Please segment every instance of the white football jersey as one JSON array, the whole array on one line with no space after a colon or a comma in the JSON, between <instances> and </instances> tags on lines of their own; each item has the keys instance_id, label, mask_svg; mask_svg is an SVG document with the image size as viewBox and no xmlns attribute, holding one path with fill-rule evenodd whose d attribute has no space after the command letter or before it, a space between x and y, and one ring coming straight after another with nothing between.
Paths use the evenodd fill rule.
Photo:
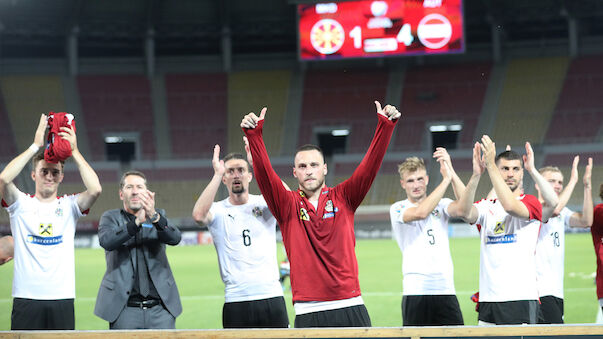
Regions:
<instances>
[{"instance_id":1,"label":"white football jersey","mask_svg":"<svg viewBox=\"0 0 603 339\"><path fill-rule=\"evenodd\" d=\"M537 277L539 296L553 296L563 299L564 259L565 237L565 228L569 226L569 221L571 216L574 212L565 206L558 216L549 219L547 223L543 223L539 234L536 251L536 261Z\"/></svg>"},{"instance_id":2,"label":"white football jersey","mask_svg":"<svg viewBox=\"0 0 603 339\"><path fill-rule=\"evenodd\" d=\"M23 298L41 300L66 299L75 298L74 240L76 223L79 218L84 215L80 210L77 204L77 195L64 195L49 203L43 203L33 196L20 192L17 199L10 207L3 204L10 216L11 231L14 239L14 271L12 296L16 298Z\"/></svg>"},{"instance_id":3,"label":"white football jersey","mask_svg":"<svg viewBox=\"0 0 603 339\"><path fill-rule=\"evenodd\" d=\"M426 219L406 223L403 219L404 212L409 208L418 206L407 199L394 203L390 208L390 216L393 233L402 253L403 259L402 267L403 279L403 295L455 295L453 272L453 265L449 249L448 230L449 215L447 209L452 200L444 197Z\"/></svg>"},{"instance_id":4,"label":"white football jersey","mask_svg":"<svg viewBox=\"0 0 603 339\"><path fill-rule=\"evenodd\" d=\"M208 226L211 233L218 257L221 277L225 285L225 302L232 302L256 300L270 298L284 295L280 284L276 252L276 221L269 210L265 201L262 196L249 194L249 202L243 205L232 205L227 198L221 201L213 203L210 211L213 216L213 220Z\"/></svg>"},{"instance_id":5,"label":"white football jersey","mask_svg":"<svg viewBox=\"0 0 603 339\"><path fill-rule=\"evenodd\" d=\"M517 198L524 203L530 212L530 218L525 220L509 215L498 200L482 200L474 204L478 211L478 218L476 224L480 232L481 243L480 254L480 265L479 300L485 302L499 302L523 300L538 300L538 293L536 282L535 251L538 237L542 212L541 206L536 197L529 195L523 195Z\"/></svg>"}]
</instances>

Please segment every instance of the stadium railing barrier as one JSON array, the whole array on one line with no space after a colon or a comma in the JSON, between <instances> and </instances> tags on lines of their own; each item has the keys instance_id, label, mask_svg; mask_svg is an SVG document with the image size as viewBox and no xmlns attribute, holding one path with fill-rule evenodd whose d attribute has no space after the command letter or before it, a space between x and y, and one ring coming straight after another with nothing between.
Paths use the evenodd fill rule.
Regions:
<instances>
[{"instance_id":1,"label":"stadium railing barrier","mask_svg":"<svg viewBox=\"0 0 603 339\"><path fill-rule=\"evenodd\" d=\"M0 339L116 339L125 337L138 339L153 338L171 339L204 338L224 339L237 338L408 338L412 339L431 338L466 338L487 337L508 338L521 338L525 336L535 339L542 337L559 339L564 338L603 338L603 326L592 324L581 324L579 325L535 325L513 326L470 326L436 327L358 328L322 328L300 329L250 329L174 330L134 330L126 331L122 330L108 331L10 331L0 332Z\"/></svg>"}]
</instances>

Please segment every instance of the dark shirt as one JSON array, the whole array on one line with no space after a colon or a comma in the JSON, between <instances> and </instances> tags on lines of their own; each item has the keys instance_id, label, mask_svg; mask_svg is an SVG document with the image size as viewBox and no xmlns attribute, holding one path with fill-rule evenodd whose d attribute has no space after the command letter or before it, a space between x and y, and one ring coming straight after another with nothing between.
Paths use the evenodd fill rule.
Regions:
<instances>
[{"instance_id":1,"label":"dark shirt","mask_svg":"<svg viewBox=\"0 0 603 339\"><path fill-rule=\"evenodd\" d=\"M141 231L143 227L149 227L149 223L145 222L140 227L135 224L135 216L123 210L129 221L127 225L128 232L135 235L136 242L135 240L136 247L134 251L135 256L131 258L134 274L134 279L129 300L135 300L137 301L149 299L160 299L159 295L154 285L149 273L147 261L142 251L149 250L145 248L145 245L146 240ZM161 222L166 225L165 220L162 216L159 221L153 225L160 233L165 228L164 224L162 228ZM148 295L143 295L140 291L140 286L146 282L149 287ZM144 266L138 265L139 262L144 264Z\"/></svg>"}]
</instances>

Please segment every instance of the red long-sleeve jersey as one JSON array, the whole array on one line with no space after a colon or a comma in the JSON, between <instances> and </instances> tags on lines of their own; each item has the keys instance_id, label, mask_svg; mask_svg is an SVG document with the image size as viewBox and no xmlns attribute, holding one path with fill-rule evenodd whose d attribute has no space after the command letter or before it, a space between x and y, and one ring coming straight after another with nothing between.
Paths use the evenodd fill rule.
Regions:
<instances>
[{"instance_id":1,"label":"red long-sleeve jersey","mask_svg":"<svg viewBox=\"0 0 603 339\"><path fill-rule=\"evenodd\" d=\"M594 209L594 217L593 222L591 228L591 233L595 252L596 256L597 267L596 276L596 288L597 298L599 299L603 298L603 204L597 204Z\"/></svg>"},{"instance_id":2,"label":"red long-sleeve jersey","mask_svg":"<svg viewBox=\"0 0 603 339\"><path fill-rule=\"evenodd\" d=\"M366 195L379 169L391 137L395 123L378 113L378 125L369 149L362 161L349 179L334 187L323 187L316 210L301 191L287 191L271 165L262 137L263 120L253 129L243 129L248 139L253 159L254 173L259 187L272 213L280 226L284 243L291 266L290 278L294 303L298 301L327 301L351 298L361 295L358 277L358 268L355 252L354 213Z\"/></svg>"}]
</instances>

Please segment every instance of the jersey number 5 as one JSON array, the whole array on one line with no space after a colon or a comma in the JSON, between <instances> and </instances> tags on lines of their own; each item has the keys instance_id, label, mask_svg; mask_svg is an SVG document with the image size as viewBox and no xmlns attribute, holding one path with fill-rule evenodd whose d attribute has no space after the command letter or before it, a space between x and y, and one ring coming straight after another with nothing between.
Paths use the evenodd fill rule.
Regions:
<instances>
[{"instance_id":1,"label":"jersey number 5","mask_svg":"<svg viewBox=\"0 0 603 339\"><path fill-rule=\"evenodd\" d=\"M434 245L435 243L435 236L433 234L433 229L428 229L427 232L428 236L430 237L429 242L430 245Z\"/></svg>"}]
</instances>

